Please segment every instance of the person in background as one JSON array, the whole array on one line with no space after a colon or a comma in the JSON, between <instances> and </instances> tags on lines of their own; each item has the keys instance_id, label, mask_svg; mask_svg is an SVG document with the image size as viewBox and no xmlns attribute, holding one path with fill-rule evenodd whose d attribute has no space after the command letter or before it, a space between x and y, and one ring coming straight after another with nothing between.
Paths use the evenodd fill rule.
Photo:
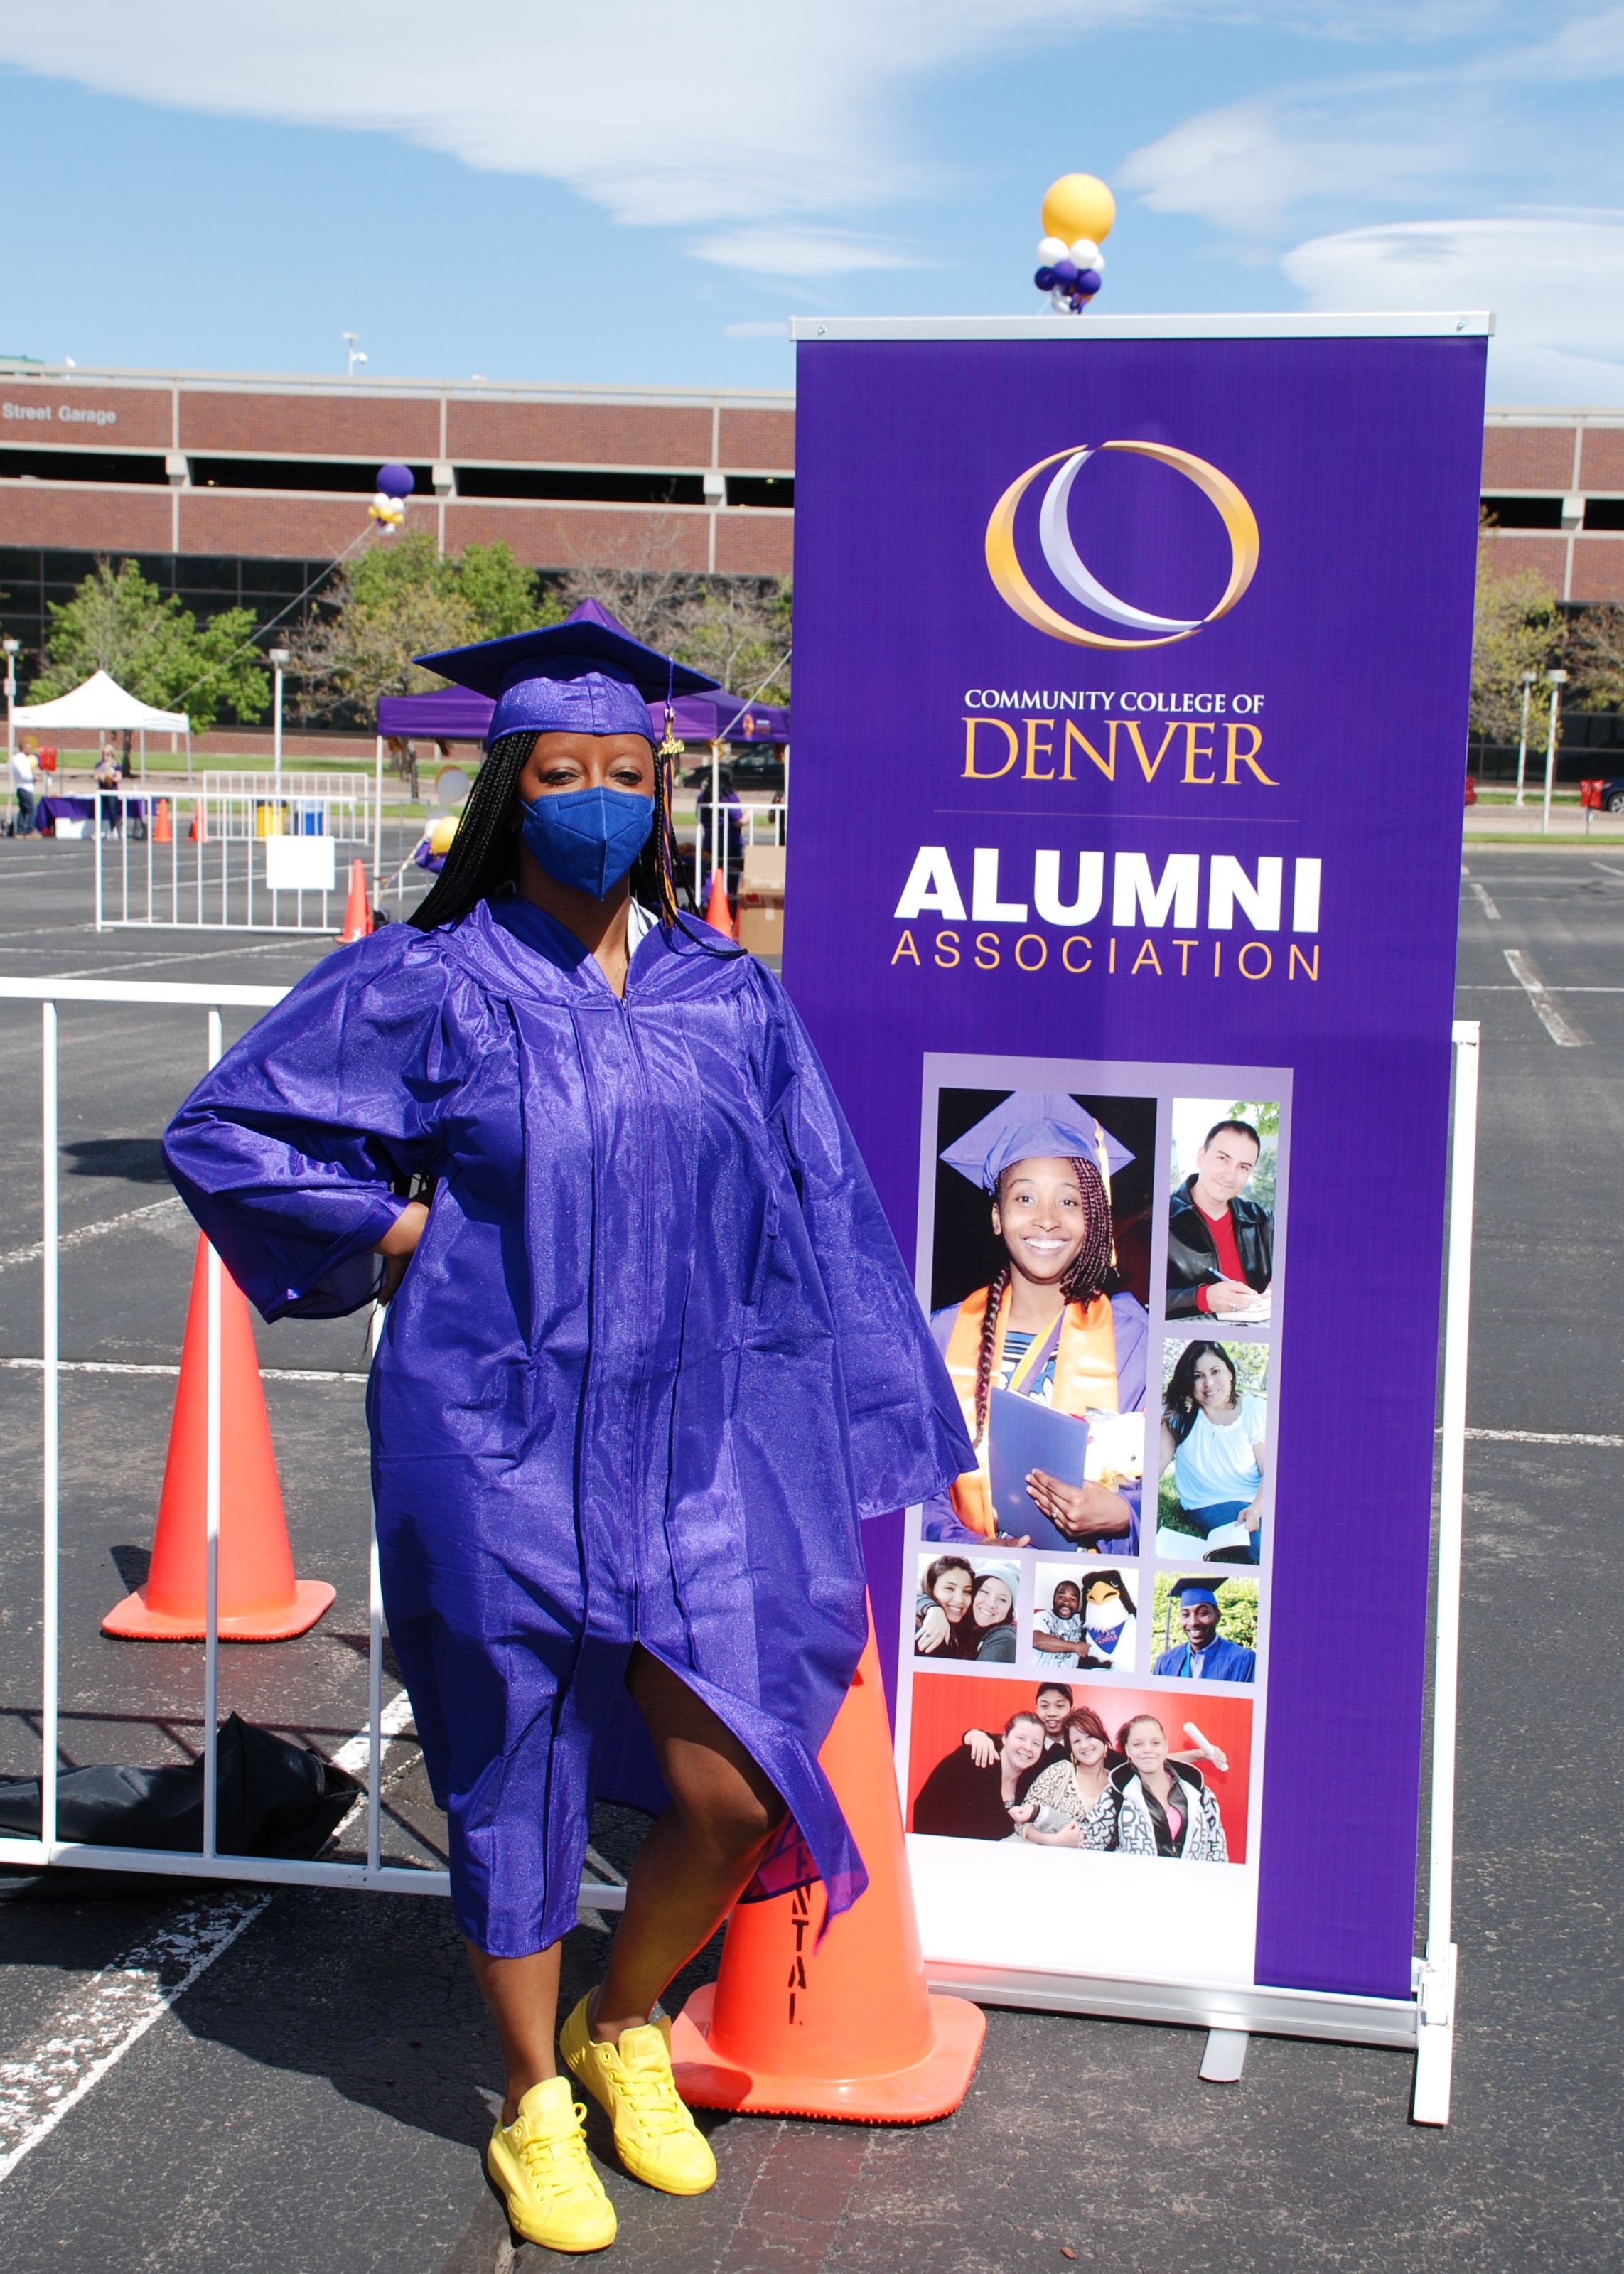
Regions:
<instances>
[{"instance_id":1,"label":"person in background","mask_svg":"<svg viewBox=\"0 0 1624 2274\"><path fill-rule=\"evenodd\" d=\"M115 746L110 737L103 736L94 777L95 788L104 795L101 810L103 834L117 839L121 833L122 809L116 794L121 784L122 773Z\"/></svg>"},{"instance_id":2,"label":"person in background","mask_svg":"<svg viewBox=\"0 0 1624 2274\"><path fill-rule=\"evenodd\" d=\"M39 772L35 738L28 734L14 749L8 762L8 772L16 804L13 834L19 836L33 833L35 826L34 817L39 792Z\"/></svg>"},{"instance_id":3,"label":"person in background","mask_svg":"<svg viewBox=\"0 0 1624 2274\"><path fill-rule=\"evenodd\" d=\"M1155 1675L1195 1680L1252 1683L1256 1679L1256 1653L1234 1642L1218 1632L1222 1612L1217 1595L1223 1583L1201 1577L1181 1577L1175 1582L1169 1593L1177 1603L1184 1641L1156 1656L1153 1669Z\"/></svg>"},{"instance_id":4,"label":"person in background","mask_svg":"<svg viewBox=\"0 0 1624 2274\"><path fill-rule=\"evenodd\" d=\"M1243 1120L1225 1120L1213 1126L1197 1155L1195 1171L1173 1192L1169 1206L1167 1316L1222 1316L1252 1312L1273 1284L1273 1217L1270 1210L1242 1197L1260 1157L1261 1141L1256 1127Z\"/></svg>"},{"instance_id":5,"label":"person in background","mask_svg":"<svg viewBox=\"0 0 1624 2274\"><path fill-rule=\"evenodd\" d=\"M1259 1563L1266 1468L1267 1403L1260 1395L1239 1392L1234 1363L1220 1344L1198 1339L1184 1348L1164 1392L1160 1438L1162 1472L1171 1465L1181 1509L1199 1527L1204 1539L1228 1525L1243 1525L1250 1544L1212 1550L1218 1560Z\"/></svg>"}]
</instances>

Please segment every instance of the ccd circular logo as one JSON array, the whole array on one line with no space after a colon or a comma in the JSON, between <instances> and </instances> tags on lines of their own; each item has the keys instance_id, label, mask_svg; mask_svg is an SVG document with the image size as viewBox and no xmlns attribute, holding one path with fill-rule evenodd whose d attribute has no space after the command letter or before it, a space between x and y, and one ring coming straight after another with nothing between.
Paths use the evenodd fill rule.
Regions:
<instances>
[{"instance_id":1,"label":"ccd circular logo","mask_svg":"<svg viewBox=\"0 0 1624 2274\"><path fill-rule=\"evenodd\" d=\"M985 548L988 568L999 594L1014 612L1035 629L1070 644L1107 649L1139 649L1175 644L1229 612L1247 589L1259 562L1259 538L1256 519L1247 501L1232 481L1217 468L1188 452L1148 441L1109 440L1101 444L1059 451L1041 459L1017 478L999 499L987 525ZM1114 595L1086 568L1071 535L1068 508L1073 484L1095 449L1150 457L1186 477L1209 499L1220 516L1230 545L1230 573L1219 600L1204 616L1185 621L1159 616L1138 608ZM1063 614L1036 592L1021 565L1015 541L1015 518L1020 501L1035 479L1052 466L1059 468L1048 485L1040 511L1039 533L1044 560L1064 590L1096 616L1152 636L1120 637L1093 630Z\"/></svg>"}]
</instances>

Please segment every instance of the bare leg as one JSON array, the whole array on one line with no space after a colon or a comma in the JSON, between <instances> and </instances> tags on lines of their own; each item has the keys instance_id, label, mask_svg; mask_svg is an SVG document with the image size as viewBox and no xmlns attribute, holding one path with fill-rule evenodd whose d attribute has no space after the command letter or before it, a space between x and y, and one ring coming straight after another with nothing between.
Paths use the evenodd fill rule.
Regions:
<instances>
[{"instance_id":1,"label":"bare leg","mask_svg":"<svg viewBox=\"0 0 1624 2274\"><path fill-rule=\"evenodd\" d=\"M533 2084L556 2074L554 2044L561 1945L517 1958L493 1957L464 1939L475 1977L498 2032L505 2064L507 2089L501 2120L505 2126L515 2121L520 2099Z\"/></svg>"},{"instance_id":2,"label":"bare leg","mask_svg":"<svg viewBox=\"0 0 1624 2274\"><path fill-rule=\"evenodd\" d=\"M659 1819L637 1856L604 1982L590 2009L591 2033L599 2041L613 2042L627 2029L643 2024L673 1974L707 1941L752 1876L764 1843L784 1817L784 1802L744 1747L682 1681L639 1646L627 1674L627 1685L649 1727L673 1804Z\"/></svg>"}]
</instances>

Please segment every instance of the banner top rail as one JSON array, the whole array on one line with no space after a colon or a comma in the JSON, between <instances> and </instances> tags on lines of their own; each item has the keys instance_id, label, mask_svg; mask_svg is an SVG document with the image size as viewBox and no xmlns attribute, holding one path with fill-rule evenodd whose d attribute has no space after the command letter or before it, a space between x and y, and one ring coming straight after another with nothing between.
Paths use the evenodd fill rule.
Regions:
<instances>
[{"instance_id":1,"label":"banner top rail","mask_svg":"<svg viewBox=\"0 0 1624 2274\"><path fill-rule=\"evenodd\" d=\"M1432 311L1086 315L1072 317L1045 311L1025 315L935 316L791 317L789 335L797 343L1019 341L1222 339L1307 339L1493 335L1495 320L1492 311Z\"/></svg>"}]
</instances>

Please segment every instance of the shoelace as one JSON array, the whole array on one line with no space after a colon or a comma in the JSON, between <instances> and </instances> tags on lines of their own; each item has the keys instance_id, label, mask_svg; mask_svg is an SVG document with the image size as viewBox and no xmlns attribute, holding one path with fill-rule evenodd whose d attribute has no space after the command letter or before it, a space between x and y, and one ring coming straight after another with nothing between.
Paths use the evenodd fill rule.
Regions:
<instances>
[{"instance_id":1,"label":"shoelace","mask_svg":"<svg viewBox=\"0 0 1624 2274\"><path fill-rule=\"evenodd\" d=\"M636 2082L636 2097L635 2100L624 2083L620 2086L622 2097L628 2104L628 2112L653 2137L667 2136L687 2129L691 2120L688 2110L678 2094L671 2073L665 2068L629 2068L621 2064L621 2078Z\"/></svg>"},{"instance_id":2,"label":"shoelace","mask_svg":"<svg viewBox=\"0 0 1624 2274\"><path fill-rule=\"evenodd\" d=\"M583 2103L574 2103L575 2127L568 2133L544 2133L531 2129L518 2145L518 2155L528 2178L537 2188L548 2187L559 2195L590 2190L591 2170L580 2168L584 2159L583 2126L587 2111Z\"/></svg>"}]
</instances>

